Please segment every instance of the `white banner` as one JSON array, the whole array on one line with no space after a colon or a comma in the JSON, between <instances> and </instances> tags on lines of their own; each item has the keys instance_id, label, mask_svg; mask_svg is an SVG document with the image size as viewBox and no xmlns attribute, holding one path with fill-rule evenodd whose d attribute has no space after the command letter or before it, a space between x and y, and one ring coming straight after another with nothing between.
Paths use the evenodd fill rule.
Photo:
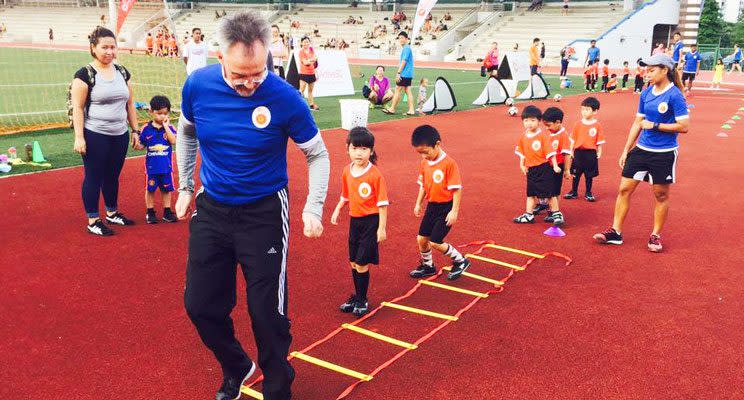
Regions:
<instances>
[{"instance_id":1,"label":"white banner","mask_svg":"<svg viewBox=\"0 0 744 400\"><path fill-rule=\"evenodd\" d=\"M315 97L354 95L354 88L346 53L341 50L314 50L318 60L318 66L315 71L316 80L313 93ZM299 64L299 47L294 54L298 66Z\"/></svg>"},{"instance_id":2,"label":"white banner","mask_svg":"<svg viewBox=\"0 0 744 400\"><path fill-rule=\"evenodd\" d=\"M437 0L419 0L414 21L412 35L411 40L413 41L417 37L420 30L424 23L427 16L431 11L434 6L437 2Z\"/></svg>"}]
</instances>

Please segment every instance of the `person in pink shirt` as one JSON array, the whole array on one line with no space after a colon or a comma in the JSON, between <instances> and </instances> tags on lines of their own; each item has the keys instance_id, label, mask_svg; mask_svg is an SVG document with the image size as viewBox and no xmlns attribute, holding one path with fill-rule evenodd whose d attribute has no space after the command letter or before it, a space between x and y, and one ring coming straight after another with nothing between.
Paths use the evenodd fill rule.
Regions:
<instances>
[{"instance_id":1,"label":"person in pink shirt","mask_svg":"<svg viewBox=\"0 0 744 400\"><path fill-rule=\"evenodd\" d=\"M391 89L389 79L384 74L385 70L383 66L378 66L374 75L371 76L369 82L369 87L371 90L368 99L372 105L382 105L387 103L393 98L393 93Z\"/></svg>"},{"instance_id":2,"label":"person in pink shirt","mask_svg":"<svg viewBox=\"0 0 744 400\"><path fill-rule=\"evenodd\" d=\"M666 51L664 44L660 42L660 43L657 44L656 48L652 51L652 55L660 54L664 54Z\"/></svg>"},{"instance_id":3,"label":"person in pink shirt","mask_svg":"<svg viewBox=\"0 0 744 400\"><path fill-rule=\"evenodd\" d=\"M496 76L499 65L499 59L498 46L496 41L491 44L491 48L484 58L484 65L491 76Z\"/></svg>"}]
</instances>

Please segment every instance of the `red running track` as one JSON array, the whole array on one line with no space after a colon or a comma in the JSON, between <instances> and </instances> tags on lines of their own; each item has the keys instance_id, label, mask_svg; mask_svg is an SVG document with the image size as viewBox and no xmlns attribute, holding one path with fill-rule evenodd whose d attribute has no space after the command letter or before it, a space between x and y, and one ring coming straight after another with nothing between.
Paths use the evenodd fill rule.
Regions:
<instances>
[{"instance_id":1,"label":"red running track","mask_svg":"<svg viewBox=\"0 0 744 400\"><path fill-rule=\"evenodd\" d=\"M591 242L591 234L609 225L619 177L616 161L635 111L637 97L629 93L600 95L602 120L609 140L595 189L599 202L563 201L568 237L553 240L541 234L546 225L515 226L510 219L523 210L524 183L513 150L521 125L500 107L375 124L381 168L389 183L391 196L389 240L381 246L382 265L372 272L371 298L374 303L400 296L414 285L406 273L417 261L414 239L418 221L412 214L418 157L409 146L410 130L423 121L434 124L443 132L446 150L460 163L465 181L463 212L449 239L456 244L482 239L537 252L553 250L571 255L575 263L565 268L559 261L537 264L524 274L517 274L503 292L479 303L458 320L353 392L348 399L411 399L742 398L744 324L739 210L744 209L739 183L744 177L740 156L744 142L744 122L734 125L729 138L716 138L720 125L744 105L740 96L700 93L692 98L692 131L682 139L677 185L673 186L670 219L664 234L666 253L648 254L644 245L650 231L652 199L648 187L642 185L634 198L623 247L602 247ZM211 399L220 381L219 369L189 323L182 306L187 224L144 226L142 159L129 159L122 176L121 209L141 222L111 238L92 237L84 232L79 187L83 171L79 168L0 179L2 235L0 281L0 352L3 356L2 399L50 398ZM351 319L336 309L353 287L345 261L347 220L337 227L328 225L321 241L301 238L299 214L304 197L306 171L299 151L290 150L293 231L289 262L290 314L293 321L294 349L304 348ZM348 333L312 354L366 373L399 349ZM354 380L297 361L296 399L332 399ZM431 329L426 318L389 312L376 314L366 327L403 340L415 339ZM343 150L343 131L323 132L332 156L332 177L327 214L338 196L341 167L348 161ZM459 295L420 290L407 304L446 313L463 307ZM240 338L250 354L256 354L244 303L234 313ZM579 96L562 101L569 127L578 119ZM507 270L479 266L471 272L503 278ZM520 264L525 259L506 257L502 260ZM476 284L462 280L461 286L474 289Z\"/></svg>"}]
</instances>

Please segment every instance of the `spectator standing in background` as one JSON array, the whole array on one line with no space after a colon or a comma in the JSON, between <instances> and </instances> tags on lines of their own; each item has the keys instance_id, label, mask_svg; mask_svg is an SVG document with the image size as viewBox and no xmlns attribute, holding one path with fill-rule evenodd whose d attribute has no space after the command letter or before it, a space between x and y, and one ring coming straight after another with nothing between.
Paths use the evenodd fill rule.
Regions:
<instances>
[{"instance_id":1,"label":"spectator standing in background","mask_svg":"<svg viewBox=\"0 0 744 400\"><path fill-rule=\"evenodd\" d=\"M193 28L192 32L193 40L184 47L183 58L186 65L187 72L187 76L194 72L194 71L207 65L208 48L206 43L202 41L202 33L200 28Z\"/></svg>"},{"instance_id":2,"label":"spectator standing in background","mask_svg":"<svg viewBox=\"0 0 744 400\"><path fill-rule=\"evenodd\" d=\"M273 64L274 70L280 77L285 78L284 64L288 59L288 51L278 25L272 25L271 29L272 35L270 47L270 52L273 58Z\"/></svg>"},{"instance_id":3,"label":"spectator standing in background","mask_svg":"<svg viewBox=\"0 0 744 400\"><path fill-rule=\"evenodd\" d=\"M652 52L652 55L661 54L662 54L666 53L666 49L664 43L659 42Z\"/></svg>"},{"instance_id":4,"label":"spectator standing in background","mask_svg":"<svg viewBox=\"0 0 744 400\"><path fill-rule=\"evenodd\" d=\"M52 28L50 26L48 33L50 45L53 45L54 39L54 33Z\"/></svg>"},{"instance_id":5,"label":"spectator standing in background","mask_svg":"<svg viewBox=\"0 0 744 400\"><path fill-rule=\"evenodd\" d=\"M584 66L593 65L600 61L600 49L596 45L596 40L591 40L590 46L587 50L586 58L583 64Z\"/></svg>"}]
</instances>

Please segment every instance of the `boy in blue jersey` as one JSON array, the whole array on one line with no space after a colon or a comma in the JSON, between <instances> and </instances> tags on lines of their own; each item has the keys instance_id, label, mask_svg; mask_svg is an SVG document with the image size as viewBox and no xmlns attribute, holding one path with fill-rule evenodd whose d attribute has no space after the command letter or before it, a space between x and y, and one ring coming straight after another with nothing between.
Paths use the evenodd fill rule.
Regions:
<instances>
[{"instance_id":1,"label":"boy in blue jersey","mask_svg":"<svg viewBox=\"0 0 744 400\"><path fill-rule=\"evenodd\" d=\"M742 72L741 65L742 51L738 44L734 44L734 48L733 53L729 56L734 58L733 59L729 73L733 72L735 68L736 69L741 73Z\"/></svg>"},{"instance_id":2,"label":"boy in blue jersey","mask_svg":"<svg viewBox=\"0 0 744 400\"><path fill-rule=\"evenodd\" d=\"M679 69L679 63L681 60L682 51L684 46L680 32L676 32L672 35L675 43L672 52L672 58L674 65L674 69L677 70Z\"/></svg>"},{"instance_id":3,"label":"boy in blue jersey","mask_svg":"<svg viewBox=\"0 0 744 400\"><path fill-rule=\"evenodd\" d=\"M146 148L146 165L147 179L145 196L147 209L146 220L147 224L154 224L158 222L157 216L154 209L155 199L155 192L159 189L161 193L164 210L163 221L175 223L178 219L171 209L171 194L174 190L172 174L172 146L176 141L176 131L169 121L169 116L171 109L171 104L168 98L164 96L154 96L150 101L150 107L151 121L145 125L140 134L140 143Z\"/></svg>"},{"instance_id":4,"label":"boy in blue jersey","mask_svg":"<svg viewBox=\"0 0 744 400\"><path fill-rule=\"evenodd\" d=\"M690 93L693 81L694 81L701 62L701 57L697 50L697 45L693 44L690 51L685 54L684 58L684 62L685 60L682 77L682 82L685 87L685 93L688 94Z\"/></svg>"}]
</instances>

